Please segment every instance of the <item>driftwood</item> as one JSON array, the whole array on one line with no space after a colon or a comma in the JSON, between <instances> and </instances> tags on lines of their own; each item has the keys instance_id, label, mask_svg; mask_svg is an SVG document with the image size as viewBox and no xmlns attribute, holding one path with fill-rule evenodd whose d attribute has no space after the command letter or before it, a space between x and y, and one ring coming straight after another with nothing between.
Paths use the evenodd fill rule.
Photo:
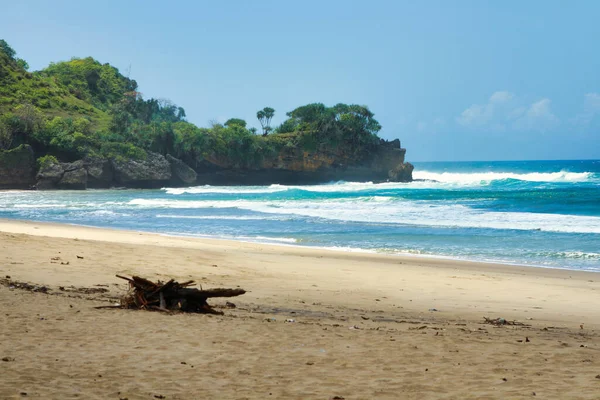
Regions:
<instances>
[{"instance_id":1,"label":"driftwood","mask_svg":"<svg viewBox=\"0 0 600 400\"><path fill-rule=\"evenodd\" d=\"M119 308L152 310L155 311L175 311L218 314L224 313L214 310L207 302L207 298L222 297L232 297L244 294L246 291L242 289L238 289L218 288L205 290L189 287L194 285L194 281L187 281L180 284L172 279L165 283L159 281L155 283L147 279L136 276L130 278L118 275L115 276L128 281L130 286L130 290L128 294L122 298Z\"/></svg>"},{"instance_id":2,"label":"driftwood","mask_svg":"<svg viewBox=\"0 0 600 400\"><path fill-rule=\"evenodd\" d=\"M503 318L494 318L494 319L486 317L482 317L484 318L484 323L485 323L497 326L507 325L518 326L530 326L520 322L507 320Z\"/></svg>"}]
</instances>

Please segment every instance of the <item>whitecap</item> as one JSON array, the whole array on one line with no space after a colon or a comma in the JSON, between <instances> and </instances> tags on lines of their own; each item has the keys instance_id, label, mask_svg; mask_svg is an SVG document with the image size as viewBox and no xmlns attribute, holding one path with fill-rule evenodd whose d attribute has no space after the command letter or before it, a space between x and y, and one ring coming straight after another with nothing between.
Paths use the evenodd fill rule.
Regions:
<instances>
[{"instance_id":1,"label":"whitecap","mask_svg":"<svg viewBox=\"0 0 600 400\"><path fill-rule=\"evenodd\" d=\"M372 197L360 197L356 198L315 200L219 200L221 201L138 199L132 200L129 204L147 208L179 209L232 208L274 215L292 215L339 221L367 223L379 223L454 228L480 228L514 230L535 230L572 233L600 233L600 217L572 215L522 212L493 212L475 209L459 204L446 204L430 201L407 201L382 197L384 201L372 201Z\"/></svg>"},{"instance_id":2,"label":"whitecap","mask_svg":"<svg viewBox=\"0 0 600 400\"><path fill-rule=\"evenodd\" d=\"M470 173L436 172L415 170L413 173L413 179L419 179L436 181L442 183L467 184L476 184L487 183L498 180L512 179L531 182L586 182L594 179L595 174L591 172L570 172L566 171L552 172L513 173L511 172L490 172Z\"/></svg>"}]
</instances>

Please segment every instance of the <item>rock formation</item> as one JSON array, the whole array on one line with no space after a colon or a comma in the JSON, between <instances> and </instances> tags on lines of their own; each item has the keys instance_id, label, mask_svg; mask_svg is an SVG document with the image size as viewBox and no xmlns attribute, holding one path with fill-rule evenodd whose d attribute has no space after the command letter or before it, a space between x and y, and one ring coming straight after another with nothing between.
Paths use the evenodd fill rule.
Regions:
<instances>
[{"instance_id":1,"label":"rock formation","mask_svg":"<svg viewBox=\"0 0 600 400\"><path fill-rule=\"evenodd\" d=\"M109 160L98 158L86 160L87 177L87 188L107 188L113 186L114 175L113 171L112 164Z\"/></svg>"},{"instance_id":2,"label":"rock formation","mask_svg":"<svg viewBox=\"0 0 600 400\"><path fill-rule=\"evenodd\" d=\"M407 182L412 180L412 164L404 162L406 149L400 147L400 140L389 141L382 140L373 151L357 159L356 155L344 153L343 149L336 149L310 152L297 148L284 149L276 158L263 161L258 168L250 169L228 164L230 160L211 157L206 157L196 170L198 173L197 184L224 185L266 185L274 183L287 184L315 184L341 180L350 181L372 181L376 182L391 181L398 181Z\"/></svg>"},{"instance_id":3,"label":"rock formation","mask_svg":"<svg viewBox=\"0 0 600 400\"><path fill-rule=\"evenodd\" d=\"M0 189L29 189L35 182L35 176L36 166L34 154L32 148L28 145L22 145L11 150L5 151L0 151Z\"/></svg>"},{"instance_id":4,"label":"rock formation","mask_svg":"<svg viewBox=\"0 0 600 400\"><path fill-rule=\"evenodd\" d=\"M112 165L114 173L114 182L119 186L139 188L158 188L166 186L171 178L171 166L164 156L148 151L146 160L132 160L116 159L112 160Z\"/></svg>"},{"instance_id":5,"label":"rock formation","mask_svg":"<svg viewBox=\"0 0 600 400\"><path fill-rule=\"evenodd\" d=\"M192 185L196 183L197 177L197 173L190 167L182 161L168 154L166 157L171 166L171 172L172 176L173 184L178 186L181 185Z\"/></svg>"},{"instance_id":6,"label":"rock formation","mask_svg":"<svg viewBox=\"0 0 600 400\"><path fill-rule=\"evenodd\" d=\"M40 168L36 177L36 188L40 190L59 189L66 189L79 190L87 188L87 176L88 174L83 161L81 160L71 163L48 162Z\"/></svg>"},{"instance_id":7,"label":"rock formation","mask_svg":"<svg viewBox=\"0 0 600 400\"><path fill-rule=\"evenodd\" d=\"M149 151L145 160L115 159L110 160L98 158L80 160L70 163L46 162L35 175L35 163L32 149L26 145L7 151L0 152L0 188L29 188L33 186L41 190L62 189L79 190L89 188L127 187L132 188L158 188L171 186L216 185L266 185L274 183L289 184L312 184L343 180L348 181L397 181L404 182L411 181L413 165L404 162L405 152L398 140L387 142L382 140L374 150L356 161L352 155L333 150L312 152L302 151L297 148L287 149L251 169L229 164L228 161L209 156L205 158L193 169L181 160L169 155L165 156Z\"/></svg>"}]
</instances>

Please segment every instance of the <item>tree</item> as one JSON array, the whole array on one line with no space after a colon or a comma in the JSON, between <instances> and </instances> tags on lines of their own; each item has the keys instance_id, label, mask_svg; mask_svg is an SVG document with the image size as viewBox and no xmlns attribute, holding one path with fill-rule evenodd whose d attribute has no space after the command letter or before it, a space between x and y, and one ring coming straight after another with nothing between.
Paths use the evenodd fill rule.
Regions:
<instances>
[{"instance_id":1,"label":"tree","mask_svg":"<svg viewBox=\"0 0 600 400\"><path fill-rule=\"evenodd\" d=\"M178 107L177 110L177 117L178 121L183 121L186 116L186 114L184 108L180 107Z\"/></svg>"},{"instance_id":2,"label":"tree","mask_svg":"<svg viewBox=\"0 0 600 400\"><path fill-rule=\"evenodd\" d=\"M311 124L318 123L323 117L327 113L328 109L323 103L312 103L307 105L299 107L290 112L287 113L287 116L294 119L299 123L304 123Z\"/></svg>"},{"instance_id":3,"label":"tree","mask_svg":"<svg viewBox=\"0 0 600 400\"><path fill-rule=\"evenodd\" d=\"M225 122L224 126L229 127L235 125L240 126L243 128L245 128L247 124L245 120L237 118L231 118Z\"/></svg>"},{"instance_id":4,"label":"tree","mask_svg":"<svg viewBox=\"0 0 600 400\"><path fill-rule=\"evenodd\" d=\"M262 127L263 131L263 136L266 136L271 130L270 123L274 115L275 111L274 109L269 107L265 107L264 109L257 112L257 117Z\"/></svg>"},{"instance_id":5,"label":"tree","mask_svg":"<svg viewBox=\"0 0 600 400\"><path fill-rule=\"evenodd\" d=\"M74 119L57 116L48 122L44 130L43 140L50 150L62 159L75 160L85 156L90 153L94 145L94 141L91 137L91 124L86 118L80 118Z\"/></svg>"},{"instance_id":6,"label":"tree","mask_svg":"<svg viewBox=\"0 0 600 400\"><path fill-rule=\"evenodd\" d=\"M14 114L17 118L19 125L17 131L19 138L19 144L28 142L31 137L41 130L44 125L44 116L36 107L30 104L23 104L16 107Z\"/></svg>"},{"instance_id":7,"label":"tree","mask_svg":"<svg viewBox=\"0 0 600 400\"><path fill-rule=\"evenodd\" d=\"M16 52L5 40L1 39L0 40L0 51L4 52L11 60L14 60L16 53Z\"/></svg>"},{"instance_id":8,"label":"tree","mask_svg":"<svg viewBox=\"0 0 600 400\"><path fill-rule=\"evenodd\" d=\"M28 70L30 68L29 67L28 63L24 60L20 58L16 58L16 52L5 40L1 39L0 40L0 51L7 55L8 56L10 60L14 61L18 67L24 70Z\"/></svg>"},{"instance_id":9,"label":"tree","mask_svg":"<svg viewBox=\"0 0 600 400\"><path fill-rule=\"evenodd\" d=\"M24 70L28 70L29 68L29 64L24 60L20 58L17 58L16 61L18 67Z\"/></svg>"}]
</instances>

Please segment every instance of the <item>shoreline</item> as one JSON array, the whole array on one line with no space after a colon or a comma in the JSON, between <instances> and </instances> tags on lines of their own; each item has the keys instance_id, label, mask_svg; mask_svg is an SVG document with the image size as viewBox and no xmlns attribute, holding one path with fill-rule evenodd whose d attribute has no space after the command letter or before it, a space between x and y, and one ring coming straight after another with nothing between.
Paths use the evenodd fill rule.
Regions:
<instances>
[{"instance_id":1,"label":"shoreline","mask_svg":"<svg viewBox=\"0 0 600 400\"><path fill-rule=\"evenodd\" d=\"M424 262L432 262L436 260L441 260L452 261L461 264L487 265L493 267L501 267L530 268L548 270L566 271L576 273L582 272L587 273L596 274L600 273L600 270L574 269L562 267L537 265L495 260L481 260L442 255L427 254L397 253L386 253L371 249L318 246L303 245L298 243L288 243L284 240L278 241L278 239L265 237L265 241L260 240L227 238L205 235L207 236L151 232L149 231L115 228L111 228L71 223L63 223L44 221L28 220L4 218L0 218L0 231L2 231L4 226L8 223L25 224L40 224L57 228L63 226L70 226L76 228L83 228L104 231L117 231L135 234L140 233L162 237L195 239L200 240L255 244L271 246L318 250L354 254L360 254L403 258L408 262L411 258L418 259L423 259ZM26 233L20 231L15 233ZM66 236L56 236L59 237L68 237ZM28 230L29 234L33 232Z\"/></svg>"},{"instance_id":2,"label":"shoreline","mask_svg":"<svg viewBox=\"0 0 600 400\"><path fill-rule=\"evenodd\" d=\"M493 270L512 271L522 273L522 268L557 271L573 274L593 274L597 275L600 271L574 269L494 261L482 261L442 255L390 253L381 253L374 250L355 248L336 248L304 245L295 243L273 242L254 240L233 239L207 236L199 236L180 234L172 234L116 228L110 228L70 223L62 223L42 221L0 218L0 232L18 233L32 235L41 236L33 225L41 225L45 227L44 236L62 238L106 241L98 238L94 233L103 233L120 232L126 235L144 235L176 239L187 239L210 243L222 244L233 246L238 243L243 244L266 246L277 248L279 247L311 251L320 251L343 254L370 256L396 259L409 263L420 262L433 265L440 261L442 265L466 267L476 269L483 267ZM64 227L80 228L84 231L65 232ZM91 235L85 235L85 230L90 230ZM143 244L140 242L134 241L130 244Z\"/></svg>"}]
</instances>

